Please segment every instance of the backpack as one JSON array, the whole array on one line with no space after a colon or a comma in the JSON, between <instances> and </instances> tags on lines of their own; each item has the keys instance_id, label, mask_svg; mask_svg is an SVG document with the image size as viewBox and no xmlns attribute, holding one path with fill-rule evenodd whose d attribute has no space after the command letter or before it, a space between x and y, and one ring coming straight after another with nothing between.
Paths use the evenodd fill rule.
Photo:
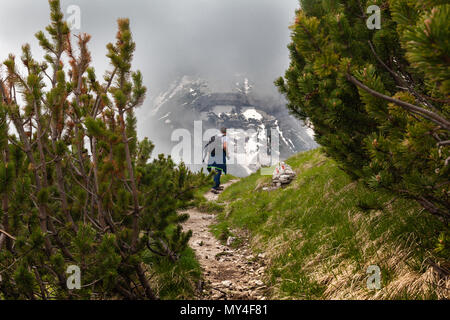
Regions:
<instances>
[{"instance_id":1,"label":"backpack","mask_svg":"<svg viewBox=\"0 0 450 320\"><path fill-rule=\"evenodd\" d=\"M221 147L217 144L221 143L222 140L220 136L216 135L211 137L208 143L207 142L205 146L203 149L203 163L205 160L207 155L210 154L213 158L215 155L216 146L217 147Z\"/></svg>"}]
</instances>

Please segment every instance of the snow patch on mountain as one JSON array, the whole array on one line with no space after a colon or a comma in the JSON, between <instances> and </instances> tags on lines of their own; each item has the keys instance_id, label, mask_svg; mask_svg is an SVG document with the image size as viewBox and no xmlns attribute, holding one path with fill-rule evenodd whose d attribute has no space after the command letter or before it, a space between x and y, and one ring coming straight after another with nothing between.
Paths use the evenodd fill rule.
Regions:
<instances>
[{"instance_id":1,"label":"snow patch on mountain","mask_svg":"<svg viewBox=\"0 0 450 320\"><path fill-rule=\"evenodd\" d=\"M255 108L247 108L243 113L244 117L248 120L251 118L254 119L259 120L259 121L263 119L263 116L259 113L257 112Z\"/></svg>"}]
</instances>

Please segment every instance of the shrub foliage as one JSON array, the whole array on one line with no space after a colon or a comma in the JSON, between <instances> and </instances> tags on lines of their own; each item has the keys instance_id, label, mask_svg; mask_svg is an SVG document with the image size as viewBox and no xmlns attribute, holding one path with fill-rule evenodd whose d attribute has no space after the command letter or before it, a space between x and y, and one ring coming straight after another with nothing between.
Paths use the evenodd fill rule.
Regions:
<instances>
[{"instance_id":1,"label":"shrub foliage","mask_svg":"<svg viewBox=\"0 0 450 320\"><path fill-rule=\"evenodd\" d=\"M374 0L366 1L302 0L292 28L292 41L290 45L291 64L284 77L277 80L276 84L289 101L288 107L294 115L312 125L316 134L316 138L328 155L337 160L341 167L354 178L363 178L371 187L387 189L400 196L416 200L431 213L448 222L450 218L449 179L450 158L449 145L449 130L450 36L449 20L450 6L447 1ZM368 29L367 20L371 18L367 8L372 5L380 7L381 29Z\"/></svg>"},{"instance_id":2,"label":"shrub foliage","mask_svg":"<svg viewBox=\"0 0 450 320\"><path fill-rule=\"evenodd\" d=\"M45 62L35 61L28 44L23 46L20 59L11 54L4 63L3 72L0 76L0 195L2 203L0 213L0 297L11 299L104 299L108 298L155 299L158 295L151 280L151 265L143 263L143 257L151 254L166 257L175 264L186 247L191 232L183 232L181 224L188 216L177 214L177 209L184 206L192 199L195 188L204 184L206 177L202 174L193 174L182 164L177 167L171 159L161 156L149 163L153 145L148 139L137 141L135 109L143 103L146 92L141 72L132 70L132 59L135 48L128 19L119 19L116 41L107 45L107 56L110 62L110 70L104 75L104 82L98 79L92 66L88 45L91 36L86 34L72 35L63 17L58 0L50 0L51 22L44 32L37 32L36 37L45 52ZM68 266L77 266L81 272L81 288L68 290L72 274L67 272Z\"/></svg>"}]
</instances>

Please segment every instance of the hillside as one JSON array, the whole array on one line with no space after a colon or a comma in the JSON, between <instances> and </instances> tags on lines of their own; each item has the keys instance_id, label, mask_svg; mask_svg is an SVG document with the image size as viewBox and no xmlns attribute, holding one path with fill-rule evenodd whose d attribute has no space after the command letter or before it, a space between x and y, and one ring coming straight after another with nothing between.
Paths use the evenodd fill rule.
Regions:
<instances>
[{"instance_id":1,"label":"hillside","mask_svg":"<svg viewBox=\"0 0 450 320\"><path fill-rule=\"evenodd\" d=\"M445 226L413 202L370 190L361 183L351 181L333 160L326 158L321 149L297 154L286 162L294 168L298 175L295 181L286 188L272 191L263 191L264 185L270 183L271 176L261 176L258 172L234 184L224 191L218 201L227 204L218 216L218 223L211 229L222 240L231 235L247 234L250 239L250 245L255 253L264 253L267 258L267 267L264 280L269 289L267 298L272 299L426 299L449 298L449 281L445 282L439 277L449 260L435 251L440 233ZM368 290L366 283L368 277L367 270L370 265L377 265L381 270L381 290Z\"/></svg>"}]
</instances>

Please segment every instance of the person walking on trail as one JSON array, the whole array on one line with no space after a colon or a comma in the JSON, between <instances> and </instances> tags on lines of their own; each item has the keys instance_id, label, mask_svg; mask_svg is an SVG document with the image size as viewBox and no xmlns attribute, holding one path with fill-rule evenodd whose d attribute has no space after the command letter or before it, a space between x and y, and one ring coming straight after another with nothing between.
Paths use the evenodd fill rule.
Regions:
<instances>
[{"instance_id":1,"label":"person walking on trail","mask_svg":"<svg viewBox=\"0 0 450 320\"><path fill-rule=\"evenodd\" d=\"M212 149L209 153L209 159L207 169L210 173L214 169L216 173L214 177L214 185L211 191L216 194L223 189L220 185L220 180L222 173L227 175L227 167L226 163L227 153L227 135L226 137L227 129L223 126L220 131L222 135L212 138L209 144L214 145Z\"/></svg>"}]
</instances>

